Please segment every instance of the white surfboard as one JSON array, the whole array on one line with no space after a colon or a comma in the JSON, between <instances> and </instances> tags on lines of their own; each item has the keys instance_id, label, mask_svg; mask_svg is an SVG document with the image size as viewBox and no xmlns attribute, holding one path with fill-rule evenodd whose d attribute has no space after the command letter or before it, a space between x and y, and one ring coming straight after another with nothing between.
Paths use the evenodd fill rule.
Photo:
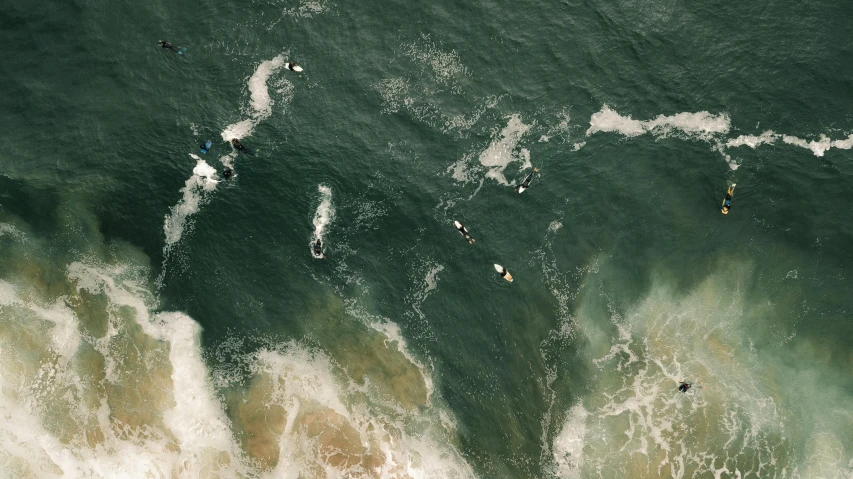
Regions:
<instances>
[{"instance_id":1,"label":"white surfboard","mask_svg":"<svg viewBox=\"0 0 853 479\"><path fill-rule=\"evenodd\" d=\"M511 275L505 268L498 264L494 264L494 267L497 272L503 276L503 278L510 282L513 282L513 279Z\"/></svg>"},{"instance_id":2,"label":"white surfboard","mask_svg":"<svg viewBox=\"0 0 853 479\"><path fill-rule=\"evenodd\" d=\"M303 70L303 68L301 66L297 65L291 68L289 64L288 64L287 68L291 70L292 71L298 72L302 72Z\"/></svg>"},{"instance_id":3,"label":"white surfboard","mask_svg":"<svg viewBox=\"0 0 853 479\"><path fill-rule=\"evenodd\" d=\"M469 244L473 244L476 240L472 238L471 239L470 234L464 226L459 221L455 220L454 221L454 225L459 232L464 236L466 240L468 240Z\"/></svg>"},{"instance_id":4,"label":"white surfboard","mask_svg":"<svg viewBox=\"0 0 853 479\"><path fill-rule=\"evenodd\" d=\"M532 184L533 176L533 175L539 171L539 169L535 167L533 172L531 172L529 176L525 178L525 182L529 177L530 179L530 183L528 183L528 186L531 182ZM518 188L518 193L520 194L524 192L528 187L521 185Z\"/></svg>"}]
</instances>

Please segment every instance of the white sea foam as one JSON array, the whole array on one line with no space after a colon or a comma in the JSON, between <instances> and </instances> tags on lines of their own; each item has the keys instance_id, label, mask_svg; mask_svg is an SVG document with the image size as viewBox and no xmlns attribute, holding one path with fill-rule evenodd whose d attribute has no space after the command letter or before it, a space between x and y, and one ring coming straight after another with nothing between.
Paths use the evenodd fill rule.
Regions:
<instances>
[{"instance_id":1,"label":"white sea foam","mask_svg":"<svg viewBox=\"0 0 853 479\"><path fill-rule=\"evenodd\" d=\"M120 263L103 264L89 259L67 265L64 284L39 269L38 260L27 266L32 273L14 282L0 279L0 427L0 461L3 477L272 477L474 478L474 472L457 450L452 413L433 404L431 379L422 365L412 359L399 328L388 320L376 328L384 333L366 332L364 338L384 338L371 345L382 359L355 353L350 360L365 364L342 364L322 350L255 337L263 346L240 353L228 345L227 364L218 369L234 369L217 377L223 390L216 390L200 341L201 328L191 317L179 312L155 312L156 298L146 287L149 269ZM426 275L427 291L436 288L436 275ZM417 372L423 374L426 399ZM347 355L345 348L331 352Z\"/></svg>"},{"instance_id":2,"label":"white sea foam","mask_svg":"<svg viewBox=\"0 0 853 479\"><path fill-rule=\"evenodd\" d=\"M750 135L742 135L734 139L730 139L726 144L727 148L743 146L748 146L754 149L755 148L763 144L772 144L780 137L771 130L768 130L758 136Z\"/></svg>"},{"instance_id":3,"label":"white sea foam","mask_svg":"<svg viewBox=\"0 0 853 479\"><path fill-rule=\"evenodd\" d=\"M270 93L269 86L272 85L284 104L288 103L292 100L293 86L287 79L281 78L272 83L270 79L288 63L283 54L272 59L261 62L248 81L248 88L250 95L251 117L237 122L227 126L221 133L223 140L227 141L246 138L252 134L257 124L269 117L272 113L272 108L275 103Z\"/></svg>"},{"instance_id":4,"label":"white sea foam","mask_svg":"<svg viewBox=\"0 0 853 479\"><path fill-rule=\"evenodd\" d=\"M829 149L834 148L848 150L853 148L853 133L844 139L834 140L823 134L820 135L818 140L807 140L791 135L778 134L771 130L768 130L758 136L750 135L742 135L727 142L725 146L730 147L748 146L754 149L764 144L772 144L781 139L783 143L810 150L815 156L822 157Z\"/></svg>"},{"instance_id":5,"label":"white sea foam","mask_svg":"<svg viewBox=\"0 0 853 479\"><path fill-rule=\"evenodd\" d=\"M571 410L561 432L553 438L554 469L565 472L557 477L594 476L615 477L625 472L625 464L632 464L634 477L749 477L753 475L787 477L845 477L814 474L819 471L849 471L850 447L841 445L848 436L853 418L833 412L853 407L850 397L841 391L828 391L820 373L797 360L779 361L776 350L755 351L751 339L757 326L776 314L764 305L749 306L746 293L731 278L749 276L748 266L740 265L708 278L683 297L666 286L654 285L648 297L622 315L604 293L610 325L581 305L579 322L590 343L597 372L591 382L594 390ZM685 395L675 389L682 379L694 385ZM815 462L803 468L801 450Z\"/></svg>"},{"instance_id":6,"label":"white sea foam","mask_svg":"<svg viewBox=\"0 0 853 479\"><path fill-rule=\"evenodd\" d=\"M561 479L580 479L584 458L584 438L586 431L586 422L588 414L581 404L576 404L570 411L561 431L554 439L552 447L553 458L555 469L554 474Z\"/></svg>"},{"instance_id":7,"label":"white sea foam","mask_svg":"<svg viewBox=\"0 0 853 479\"><path fill-rule=\"evenodd\" d=\"M429 34L422 34L420 41L403 45L403 50L406 55L420 64L429 66L433 74L439 83L444 84L452 83L460 77L468 75L468 71L462 62L456 50L444 51L437 45L432 40Z\"/></svg>"},{"instance_id":8,"label":"white sea foam","mask_svg":"<svg viewBox=\"0 0 853 479\"><path fill-rule=\"evenodd\" d=\"M529 150L523 149L515 152L522 137L532 126L523 123L519 115L512 115L508 117L507 126L503 128L488 147L478 157L480 164L488 169L486 176L504 185L509 185L503 173L507 166L513 162L522 162L520 170L531 167Z\"/></svg>"},{"instance_id":9,"label":"white sea foam","mask_svg":"<svg viewBox=\"0 0 853 479\"><path fill-rule=\"evenodd\" d=\"M812 151L814 155L820 157L824 156L825 152L832 148L837 148L847 150L853 148L853 134L849 135L848 138L841 140L832 140L825 135L821 134L819 140L813 140L809 141L790 135L782 135L782 142L808 149Z\"/></svg>"},{"instance_id":10,"label":"white sea foam","mask_svg":"<svg viewBox=\"0 0 853 479\"><path fill-rule=\"evenodd\" d=\"M182 239L185 230L190 226L190 219L208 199L208 193L214 191L218 182L216 170L196 155L190 154L197 162L192 174L181 190L182 196L178 203L170 209L170 213L164 219L164 229L167 249Z\"/></svg>"},{"instance_id":11,"label":"white sea foam","mask_svg":"<svg viewBox=\"0 0 853 479\"><path fill-rule=\"evenodd\" d=\"M314 232L311 243L312 253L313 255L313 245L318 239L322 242L328 226L331 224L335 214L335 210L332 204L332 189L322 184L317 187L320 194L320 202L313 218Z\"/></svg>"},{"instance_id":12,"label":"white sea foam","mask_svg":"<svg viewBox=\"0 0 853 479\"><path fill-rule=\"evenodd\" d=\"M413 292L407 296L407 302L411 304L413 311L417 314L419 318L423 320L425 316L421 309L422 304L427 298L431 294L436 290L438 283L438 274L444 270L444 266L438 263L424 262L418 265L416 269L419 273L425 271L424 279L416 282Z\"/></svg>"},{"instance_id":13,"label":"white sea foam","mask_svg":"<svg viewBox=\"0 0 853 479\"><path fill-rule=\"evenodd\" d=\"M298 6L294 7L285 7L282 11L282 16L285 17L287 16L299 18L310 18L314 16L323 14L329 11L329 8L326 4L326 2L314 0L300 0Z\"/></svg>"},{"instance_id":14,"label":"white sea foam","mask_svg":"<svg viewBox=\"0 0 853 479\"><path fill-rule=\"evenodd\" d=\"M635 120L630 115L624 116L604 105L600 111L592 115L590 119L590 126L586 133L587 136L600 132L615 132L630 137L637 136L649 133L659 137L665 137L670 135L674 132L679 131L689 136L705 140L709 139L715 135L728 133L732 122L726 113L712 114L706 111L693 113L687 112L678 113L670 116L660 115L650 120Z\"/></svg>"},{"instance_id":15,"label":"white sea foam","mask_svg":"<svg viewBox=\"0 0 853 479\"><path fill-rule=\"evenodd\" d=\"M24 239L24 235L13 225L8 223L0 223L0 237L6 236L20 240Z\"/></svg>"}]
</instances>

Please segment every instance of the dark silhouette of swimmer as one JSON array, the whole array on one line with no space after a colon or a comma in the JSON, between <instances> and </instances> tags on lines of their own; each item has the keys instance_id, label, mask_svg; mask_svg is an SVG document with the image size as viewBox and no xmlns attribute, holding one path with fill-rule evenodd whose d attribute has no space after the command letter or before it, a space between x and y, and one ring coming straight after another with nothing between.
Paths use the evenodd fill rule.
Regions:
<instances>
[{"instance_id":1,"label":"dark silhouette of swimmer","mask_svg":"<svg viewBox=\"0 0 853 479\"><path fill-rule=\"evenodd\" d=\"M294 71L294 68L299 65L292 61L288 63L287 68L292 71Z\"/></svg>"},{"instance_id":2,"label":"dark silhouette of swimmer","mask_svg":"<svg viewBox=\"0 0 853 479\"><path fill-rule=\"evenodd\" d=\"M227 168L227 166L223 171L223 177L226 179L230 179L233 175L233 171L231 168Z\"/></svg>"},{"instance_id":3,"label":"dark silhouette of swimmer","mask_svg":"<svg viewBox=\"0 0 853 479\"><path fill-rule=\"evenodd\" d=\"M241 151L245 151L246 150L245 146L241 143L239 139L235 138L231 140L231 142L232 146L236 149Z\"/></svg>"},{"instance_id":4,"label":"dark silhouette of swimmer","mask_svg":"<svg viewBox=\"0 0 853 479\"><path fill-rule=\"evenodd\" d=\"M681 382L679 385L678 389L680 392L685 393L690 389L691 385L691 384L685 382Z\"/></svg>"},{"instance_id":5,"label":"dark silhouette of swimmer","mask_svg":"<svg viewBox=\"0 0 853 479\"><path fill-rule=\"evenodd\" d=\"M158 40L158 45L163 48L172 50L173 51L177 51L176 47L170 43L162 40Z\"/></svg>"},{"instance_id":6,"label":"dark silhouette of swimmer","mask_svg":"<svg viewBox=\"0 0 853 479\"><path fill-rule=\"evenodd\" d=\"M313 245L313 250L315 257L319 258L321 257L325 259L327 257L323 254L322 249L322 243L319 237Z\"/></svg>"}]
</instances>

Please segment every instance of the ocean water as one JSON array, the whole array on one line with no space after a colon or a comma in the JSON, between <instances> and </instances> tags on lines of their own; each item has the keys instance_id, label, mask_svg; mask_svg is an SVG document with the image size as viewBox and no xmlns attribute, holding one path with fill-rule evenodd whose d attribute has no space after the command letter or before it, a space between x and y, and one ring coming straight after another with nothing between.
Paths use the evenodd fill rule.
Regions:
<instances>
[{"instance_id":1,"label":"ocean water","mask_svg":"<svg viewBox=\"0 0 853 479\"><path fill-rule=\"evenodd\" d=\"M45 3L12 1L0 5L0 83L0 252L0 477L7 478L625 478L853 478L853 263L851 259L853 183L853 6L844 2L493 2L344 2L297 0L114 2L93 0ZM738 183L729 215L718 213L727 185ZM512 190L535 167L540 169L528 192ZM463 222L477 242L469 245L453 228L454 219ZM156 46L160 38L187 49L180 54ZM511 271L512 284L495 273L495 262ZM325 260L311 254L315 240L322 240ZM231 138L240 138L249 153L231 149ZM681 380L694 384L686 395L676 391ZM304 66L300 75L287 69L289 60Z\"/></svg>"}]
</instances>

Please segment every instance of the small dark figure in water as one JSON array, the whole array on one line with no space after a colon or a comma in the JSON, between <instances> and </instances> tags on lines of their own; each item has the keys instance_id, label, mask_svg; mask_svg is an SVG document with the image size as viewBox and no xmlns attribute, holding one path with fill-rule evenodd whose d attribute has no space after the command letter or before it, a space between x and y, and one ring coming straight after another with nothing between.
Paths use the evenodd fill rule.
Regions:
<instances>
[{"instance_id":1,"label":"small dark figure in water","mask_svg":"<svg viewBox=\"0 0 853 479\"><path fill-rule=\"evenodd\" d=\"M226 167L223 172L223 176L226 180L231 178L233 175L233 170L230 168L228 168Z\"/></svg>"},{"instance_id":2,"label":"small dark figure in water","mask_svg":"<svg viewBox=\"0 0 853 479\"><path fill-rule=\"evenodd\" d=\"M176 49L171 43L161 40L159 42L158 40L158 45L163 48L169 49L175 51Z\"/></svg>"},{"instance_id":3,"label":"small dark figure in water","mask_svg":"<svg viewBox=\"0 0 853 479\"><path fill-rule=\"evenodd\" d=\"M245 151L245 148L243 144L236 138L235 138L231 140L231 142L232 146L236 149L241 151Z\"/></svg>"},{"instance_id":4,"label":"small dark figure in water","mask_svg":"<svg viewBox=\"0 0 853 479\"><path fill-rule=\"evenodd\" d=\"M678 390L683 393L685 393L690 389L691 385L691 384L685 382L681 382L679 385Z\"/></svg>"},{"instance_id":5,"label":"small dark figure in water","mask_svg":"<svg viewBox=\"0 0 853 479\"><path fill-rule=\"evenodd\" d=\"M320 258L321 256L324 260L326 257L322 251L322 243L319 237L313 245L313 250L315 257Z\"/></svg>"}]
</instances>

